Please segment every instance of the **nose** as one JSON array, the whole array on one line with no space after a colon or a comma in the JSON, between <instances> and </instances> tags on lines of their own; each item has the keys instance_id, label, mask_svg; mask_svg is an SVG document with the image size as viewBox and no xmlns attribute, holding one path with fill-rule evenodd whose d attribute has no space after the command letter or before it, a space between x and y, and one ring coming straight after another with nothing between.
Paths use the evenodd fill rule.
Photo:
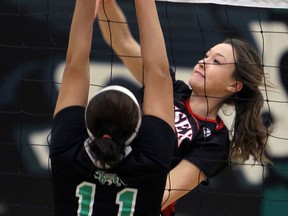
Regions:
<instances>
[{"instance_id":1,"label":"nose","mask_svg":"<svg viewBox=\"0 0 288 216\"><path fill-rule=\"evenodd\" d=\"M205 63L205 60L204 59L200 59L198 62L198 63L200 67L204 67Z\"/></svg>"},{"instance_id":2,"label":"nose","mask_svg":"<svg viewBox=\"0 0 288 216\"><path fill-rule=\"evenodd\" d=\"M200 64L204 64L204 59L201 59L197 62Z\"/></svg>"}]
</instances>

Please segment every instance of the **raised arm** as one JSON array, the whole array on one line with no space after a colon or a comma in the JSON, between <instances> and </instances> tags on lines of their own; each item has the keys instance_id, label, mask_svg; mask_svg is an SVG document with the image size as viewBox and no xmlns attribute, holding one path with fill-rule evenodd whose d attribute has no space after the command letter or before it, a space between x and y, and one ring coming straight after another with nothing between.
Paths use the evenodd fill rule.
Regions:
<instances>
[{"instance_id":1,"label":"raised arm","mask_svg":"<svg viewBox=\"0 0 288 216\"><path fill-rule=\"evenodd\" d=\"M92 36L96 2L95 0L77 0L75 6L71 27L70 31L68 48L66 56L66 63L63 75L62 82L59 93L56 105L54 112L54 115L64 108L70 106L76 105L85 107L87 103L88 98L90 77L89 62L89 58L91 47Z\"/></svg>"},{"instance_id":2,"label":"raised arm","mask_svg":"<svg viewBox=\"0 0 288 216\"><path fill-rule=\"evenodd\" d=\"M115 52L139 83L143 83L142 63L140 47L138 43L134 38L131 33L125 16L121 9L115 0L101 0L98 13L99 25L102 34L105 41ZM133 56L133 58L130 57Z\"/></svg>"},{"instance_id":3,"label":"raised arm","mask_svg":"<svg viewBox=\"0 0 288 216\"><path fill-rule=\"evenodd\" d=\"M139 29L141 49L141 53L144 69L145 70L144 77L145 87L144 85L143 112L147 115L154 115L166 121L174 130L174 112L173 97L172 82L169 71L169 67L164 38L158 16L155 0L135 0L136 13Z\"/></svg>"}]
</instances>

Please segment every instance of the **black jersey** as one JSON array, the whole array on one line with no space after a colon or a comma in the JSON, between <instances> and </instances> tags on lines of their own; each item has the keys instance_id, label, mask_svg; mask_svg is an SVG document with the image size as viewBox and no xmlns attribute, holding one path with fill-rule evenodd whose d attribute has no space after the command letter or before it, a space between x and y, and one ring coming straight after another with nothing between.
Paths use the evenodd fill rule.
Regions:
<instances>
[{"instance_id":1,"label":"black jersey","mask_svg":"<svg viewBox=\"0 0 288 216\"><path fill-rule=\"evenodd\" d=\"M74 106L63 109L54 118L52 127L50 153L52 169L53 185L55 204L55 215L60 216L67 215L71 216L75 215L88 216L122 216L126 215L133 216L160 216L161 203L165 185L167 173L170 169L173 147L173 143L175 143L175 133L167 123L160 119L152 116L143 116L141 126L137 136L127 149L127 154L119 167L108 170L97 169L84 146L85 141L88 136L85 127L84 113L85 111L83 107Z\"/></svg>"},{"instance_id":2,"label":"black jersey","mask_svg":"<svg viewBox=\"0 0 288 216\"><path fill-rule=\"evenodd\" d=\"M229 151L230 146L229 133L227 128L219 116L218 115L216 120L204 118L195 114L189 104L189 99L192 92L188 85L181 81L175 79L173 71L171 71L174 89L175 121L175 125L178 141L174 155L173 166L177 165L181 159L187 160L194 164L208 177L215 175L222 170L228 165Z\"/></svg>"},{"instance_id":3,"label":"black jersey","mask_svg":"<svg viewBox=\"0 0 288 216\"><path fill-rule=\"evenodd\" d=\"M183 159L187 160L195 165L208 177L215 175L225 168L228 164L230 143L229 133L227 128L219 116L217 116L217 120L207 119L204 118L195 114L189 104L189 99L191 95L192 91L187 84L180 80L175 80L175 72L170 68L170 72L173 82L175 117L175 127L178 140L174 147L174 153L171 170ZM144 88L141 88L139 92L136 94L140 104L143 99Z\"/></svg>"}]
</instances>

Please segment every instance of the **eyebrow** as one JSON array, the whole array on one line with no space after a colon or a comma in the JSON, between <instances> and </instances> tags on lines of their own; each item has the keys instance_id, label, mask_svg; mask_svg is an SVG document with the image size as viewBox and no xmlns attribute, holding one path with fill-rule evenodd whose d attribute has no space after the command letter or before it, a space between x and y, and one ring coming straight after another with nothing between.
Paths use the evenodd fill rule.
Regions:
<instances>
[{"instance_id":1,"label":"eyebrow","mask_svg":"<svg viewBox=\"0 0 288 216\"><path fill-rule=\"evenodd\" d=\"M215 55L218 55L224 58L225 60L226 61L227 61L225 56L222 54L218 52L216 52ZM212 52L212 49L211 49L207 51L207 53Z\"/></svg>"}]
</instances>

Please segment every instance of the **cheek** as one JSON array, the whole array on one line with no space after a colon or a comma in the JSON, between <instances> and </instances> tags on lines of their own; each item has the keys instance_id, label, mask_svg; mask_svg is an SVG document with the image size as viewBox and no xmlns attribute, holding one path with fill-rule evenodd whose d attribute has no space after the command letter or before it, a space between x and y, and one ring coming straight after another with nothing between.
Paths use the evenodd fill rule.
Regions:
<instances>
[{"instance_id":1,"label":"cheek","mask_svg":"<svg viewBox=\"0 0 288 216\"><path fill-rule=\"evenodd\" d=\"M222 67L211 65L211 67L207 68L206 69L205 78L199 74L197 73L193 73L190 78L188 82L188 83L193 90L201 91L203 92L205 87L206 94L207 93L214 95L220 94L224 91L226 91L227 86L232 83L233 83L232 76L232 68L228 67Z\"/></svg>"},{"instance_id":2,"label":"cheek","mask_svg":"<svg viewBox=\"0 0 288 216\"><path fill-rule=\"evenodd\" d=\"M207 76L206 79L206 85L209 86L216 88L219 86L225 85L223 84L226 83L226 77L220 76L221 75L217 76L217 75L215 76Z\"/></svg>"},{"instance_id":3,"label":"cheek","mask_svg":"<svg viewBox=\"0 0 288 216\"><path fill-rule=\"evenodd\" d=\"M223 66L219 67L214 67L213 69L206 73L206 77L207 83L210 82L208 83L214 84L226 86L228 83L228 85L233 83L233 79L232 77L233 71L233 67L227 66Z\"/></svg>"},{"instance_id":4,"label":"cheek","mask_svg":"<svg viewBox=\"0 0 288 216\"><path fill-rule=\"evenodd\" d=\"M194 89L195 89L196 86L203 86L205 81L205 78L199 75L200 74L193 73L189 80L188 81L189 86Z\"/></svg>"},{"instance_id":5,"label":"cheek","mask_svg":"<svg viewBox=\"0 0 288 216\"><path fill-rule=\"evenodd\" d=\"M189 79L188 83L192 89L199 93L200 94L204 94L204 92L208 95L212 96L216 96L223 95L223 94L226 90L227 84L229 81L226 80L228 80L227 77L214 73L213 76L211 73L209 76L207 72L206 78L201 77L197 76L193 76Z\"/></svg>"}]
</instances>

